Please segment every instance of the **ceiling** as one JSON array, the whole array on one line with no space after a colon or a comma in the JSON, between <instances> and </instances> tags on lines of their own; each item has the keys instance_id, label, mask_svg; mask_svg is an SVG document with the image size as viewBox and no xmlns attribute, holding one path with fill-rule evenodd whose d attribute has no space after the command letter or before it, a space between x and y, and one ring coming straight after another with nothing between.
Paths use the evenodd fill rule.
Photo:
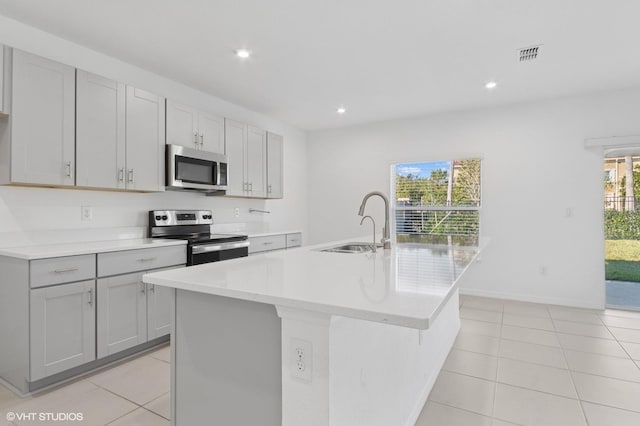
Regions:
<instances>
[{"instance_id":1,"label":"ceiling","mask_svg":"<svg viewBox=\"0 0 640 426\"><path fill-rule=\"evenodd\" d=\"M307 130L327 128L589 92L640 86L640 24L640 1L632 0L181 0L0 0L1 14L94 49ZM539 58L532 63L518 63L518 48L543 44ZM234 49L246 47L254 54L244 62L234 56ZM490 92L483 85L490 80L498 81L498 87ZM347 108L346 115L335 114L339 105Z\"/></svg>"}]
</instances>

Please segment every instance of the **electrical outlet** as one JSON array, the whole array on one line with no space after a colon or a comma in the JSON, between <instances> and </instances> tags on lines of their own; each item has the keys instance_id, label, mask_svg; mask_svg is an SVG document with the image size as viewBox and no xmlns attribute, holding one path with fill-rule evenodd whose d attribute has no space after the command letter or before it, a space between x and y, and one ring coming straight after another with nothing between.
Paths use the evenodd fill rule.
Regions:
<instances>
[{"instance_id":1,"label":"electrical outlet","mask_svg":"<svg viewBox=\"0 0 640 426\"><path fill-rule=\"evenodd\" d=\"M91 221L93 217L93 211L92 207L88 206L82 206L81 209L81 220L84 221Z\"/></svg>"},{"instance_id":2,"label":"electrical outlet","mask_svg":"<svg viewBox=\"0 0 640 426\"><path fill-rule=\"evenodd\" d=\"M236 218L240 217L240 210L239 208L235 208L234 211L234 215Z\"/></svg>"},{"instance_id":3,"label":"electrical outlet","mask_svg":"<svg viewBox=\"0 0 640 426\"><path fill-rule=\"evenodd\" d=\"M311 342L302 339L292 338L290 342L290 355L291 373L293 377L305 382L312 382L312 346Z\"/></svg>"}]
</instances>

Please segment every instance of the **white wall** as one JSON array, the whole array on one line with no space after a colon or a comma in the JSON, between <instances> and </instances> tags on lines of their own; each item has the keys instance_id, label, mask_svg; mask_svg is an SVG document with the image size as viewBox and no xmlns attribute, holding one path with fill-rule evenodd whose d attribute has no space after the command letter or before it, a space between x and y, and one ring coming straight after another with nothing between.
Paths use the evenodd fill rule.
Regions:
<instances>
[{"instance_id":1,"label":"white wall","mask_svg":"<svg viewBox=\"0 0 640 426\"><path fill-rule=\"evenodd\" d=\"M442 160L480 156L483 160L483 181L481 233L491 241L482 256L482 262L470 270L462 292L542 302L591 307L604 307L603 166L601 154L583 149L584 138L640 134L640 89L617 92L442 115L310 133L308 150L310 242L315 243L368 233L370 228L361 229L357 212L363 195L372 190L380 190L388 194L390 185L389 165L396 162ZM383 223L382 202L372 200L366 212L373 215L379 227ZM571 217L567 217L567 209L571 209Z\"/></svg>"},{"instance_id":2,"label":"white wall","mask_svg":"<svg viewBox=\"0 0 640 426\"><path fill-rule=\"evenodd\" d=\"M0 43L21 49L154 92L171 99L198 107L226 117L256 125L284 136L284 176L285 198L281 200L256 200L233 198L209 197L199 194L177 193L172 192L148 194L9 187L0 187L0 246L20 244L24 242L46 240L46 235L60 235L52 230L70 229L75 231L62 234L74 238L104 238L107 232L97 233L92 230L117 227L146 227L146 212L151 209L198 208L213 209L215 223L247 222L251 224L263 223L268 230L306 230L306 133L294 127L196 90L179 83L7 18L0 15ZM90 222L80 222L80 208L83 204L94 207L94 219ZM250 207L271 210L269 215L247 213ZM233 212L236 207L241 208L241 217L235 218Z\"/></svg>"}]
</instances>

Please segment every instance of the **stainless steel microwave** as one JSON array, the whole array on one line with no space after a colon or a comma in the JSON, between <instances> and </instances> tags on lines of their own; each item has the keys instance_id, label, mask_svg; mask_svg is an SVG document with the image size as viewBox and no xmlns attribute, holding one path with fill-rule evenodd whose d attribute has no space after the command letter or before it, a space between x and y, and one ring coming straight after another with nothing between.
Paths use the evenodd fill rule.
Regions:
<instances>
[{"instance_id":1,"label":"stainless steel microwave","mask_svg":"<svg viewBox=\"0 0 640 426\"><path fill-rule=\"evenodd\" d=\"M221 154L188 148L178 145L166 144L166 188L172 190L195 191L210 193L221 193L221 191L226 191L228 184L228 170L227 157Z\"/></svg>"}]
</instances>

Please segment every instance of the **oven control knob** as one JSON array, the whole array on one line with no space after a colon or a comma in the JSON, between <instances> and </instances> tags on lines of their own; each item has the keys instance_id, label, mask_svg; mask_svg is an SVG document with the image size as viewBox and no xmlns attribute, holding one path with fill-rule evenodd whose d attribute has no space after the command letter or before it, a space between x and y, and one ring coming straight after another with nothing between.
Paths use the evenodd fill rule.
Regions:
<instances>
[{"instance_id":1,"label":"oven control knob","mask_svg":"<svg viewBox=\"0 0 640 426\"><path fill-rule=\"evenodd\" d=\"M212 219L212 215L208 215L207 217L208 219Z\"/></svg>"},{"instance_id":2,"label":"oven control knob","mask_svg":"<svg viewBox=\"0 0 640 426\"><path fill-rule=\"evenodd\" d=\"M155 216L155 220L158 221L159 221L163 218L162 217L158 215L159 216Z\"/></svg>"},{"instance_id":3,"label":"oven control knob","mask_svg":"<svg viewBox=\"0 0 640 426\"><path fill-rule=\"evenodd\" d=\"M168 216L167 215L163 215L162 218L162 220L167 220L168 218Z\"/></svg>"}]
</instances>

